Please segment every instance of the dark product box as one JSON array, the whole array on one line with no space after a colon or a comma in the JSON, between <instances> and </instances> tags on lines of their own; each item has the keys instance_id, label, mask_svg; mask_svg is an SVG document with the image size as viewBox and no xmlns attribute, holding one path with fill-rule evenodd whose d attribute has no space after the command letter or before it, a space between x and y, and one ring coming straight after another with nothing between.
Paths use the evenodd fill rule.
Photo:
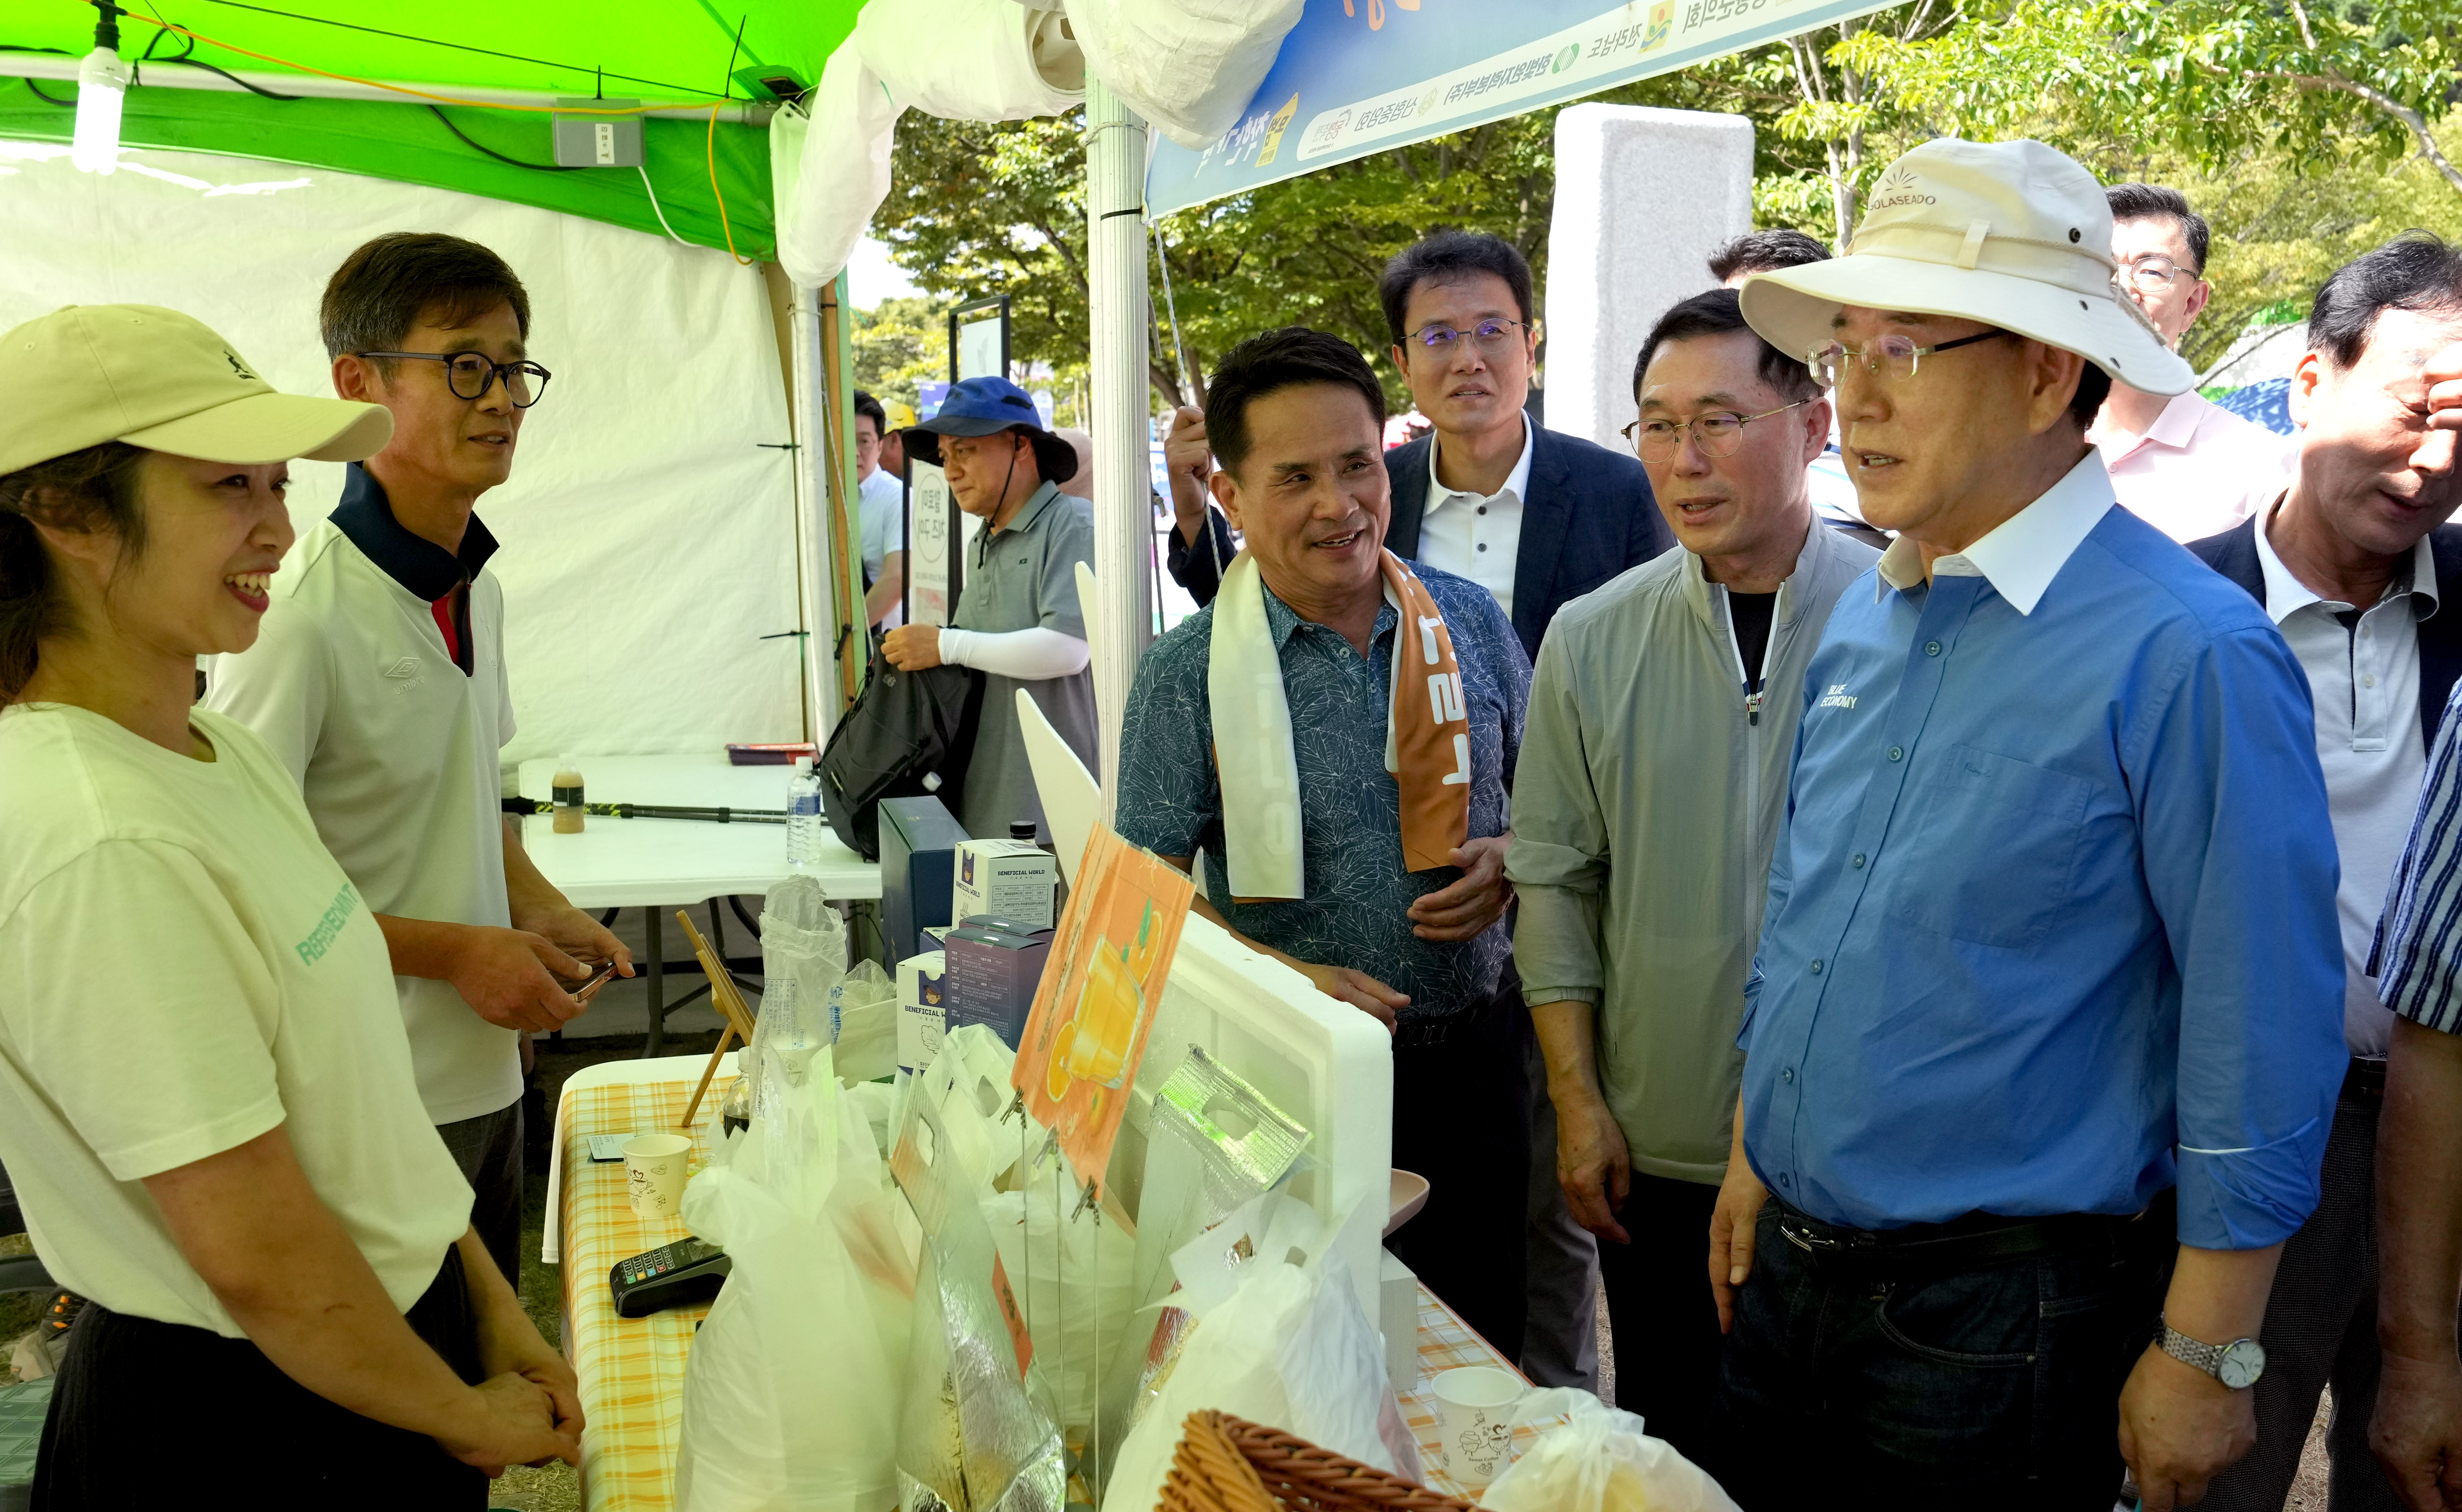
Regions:
<instances>
[{"instance_id":1,"label":"dark product box","mask_svg":"<svg viewBox=\"0 0 2462 1512\"><path fill-rule=\"evenodd\" d=\"M970 838L936 796L882 799L877 808L882 887L881 919L891 962L901 961L932 947L920 938L924 927L950 923L956 847Z\"/></svg>"},{"instance_id":2,"label":"dark product box","mask_svg":"<svg viewBox=\"0 0 2462 1512\"><path fill-rule=\"evenodd\" d=\"M1013 1052L1019 1045L1052 943L1053 931L993 916L977 915L948 932L945 942L947 1005L945 1022L949 1033L975 1022L987 1025Z\"/></svg>"}]
</instances>

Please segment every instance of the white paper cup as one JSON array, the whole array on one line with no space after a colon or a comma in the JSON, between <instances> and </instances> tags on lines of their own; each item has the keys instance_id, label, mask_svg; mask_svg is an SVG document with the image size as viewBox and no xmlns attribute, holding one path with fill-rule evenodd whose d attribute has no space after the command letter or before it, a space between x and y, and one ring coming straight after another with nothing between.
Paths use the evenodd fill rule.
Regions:
<instances>
[{"instance_id":1,"label":"white paper cup","mask_svg":"<svg viewBox=\"0 0 2462 1512\"><path fill-rule=\"evenodd\" d=\"M677 1134L652 1134L635 1137L622 1145L632 1210L644 1219L669 1218L678 1212L687 1175L687 1161L693 1139Z\"/></svg>"},{"instance_id":2,"label":"white paper cup","mask_svg":"<svg viewBox=\"0 0 2462 1512\"><path fill-rule=\"evenodd\" d=\"M1439 1372L1432 1382L1439 1444L1448 1475L1465 1490L1475 1493L1486 1487L1504 1468L1512 1456L1514 1411L1527 1388L1523 1380L1507 1370L1475 1365Z\"/></svg>"}]
</instances>

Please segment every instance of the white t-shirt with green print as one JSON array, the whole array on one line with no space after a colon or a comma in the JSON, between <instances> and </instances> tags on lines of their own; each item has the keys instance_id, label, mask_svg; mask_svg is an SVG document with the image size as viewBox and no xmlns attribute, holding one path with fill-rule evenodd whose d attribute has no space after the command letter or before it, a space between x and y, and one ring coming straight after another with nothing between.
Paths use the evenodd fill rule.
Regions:
<instances>
[{"instance_id":1,"label":"white t-shirt with green print","mask_svg":"<svg viewBox=\"0 0 2462 1512\"><path fill-rule=\"evenodd\" d=\"M58 1283L120 1313L242 1334L180 1251L140 1181L227 1151L282 1124L311 1184L359 1247L395 1303L406 1310L426 1288L467 1223L472 1197L421 1104L385 945L369 910L319 840L291 776L243 725L199 709L191 721L216 752L210 763L169 752L82 708L37 704L0 709L0 1150L38 1252Z\"/></svg>"}]
</instances>

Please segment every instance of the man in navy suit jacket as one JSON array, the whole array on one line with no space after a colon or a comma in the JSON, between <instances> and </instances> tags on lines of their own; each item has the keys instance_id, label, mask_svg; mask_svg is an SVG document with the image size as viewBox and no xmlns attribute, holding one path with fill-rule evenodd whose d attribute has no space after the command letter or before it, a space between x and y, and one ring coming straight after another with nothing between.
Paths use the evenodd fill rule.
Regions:
<instances>
[{"instance_id":1,"label":"man in navy suit jacket","mask_svg":"<svg viewBox=\"0 0 2462 1512\"><path fill-rule=\"evenodd\" d=\"M1537 425L1524 413L1536 353L1530 268L1513 245L1493 236L1447 230L1429 237L1392 259L1379 281L1380 303L1393 342L1390 352L1434 433L1385 453L1393 507L1385 545L1397 555L1473 580L1495 595L1534 662L1546 628L1563 605L1671 548L1674 541L1636 457ZM1529 1055L1533 1121L1523 1372L1541 1385L1596 1388L1595 1241L1571 1219L1554 1172L1554 1112L1533 1038ZM1210 601L1233 548L1227 524L1203 503L1210 458L1199 412L1181 410L1165 448L1179 522L1169 543L1168 568L1201 605Z\"/></svg>"},{"instance_id":2,"label":"man in navy suit jacket","mask_svg":"<svg viewBox=\"0 0 2462 1512\"><path fill-rule=\"evenodd\" d=\"M1507 610L1526 650L1534 659L1546 627L1562 606L1674 544L1637 458L1536 424L1523 414L1535 354L1529 269L1511 245L1492 236L1446 231L1418 244L1393 260L1379 287L1394 344L1392 352L1434 433L1385 453L1393 507L1385 545L1398 554L1486 585ZM1200 414L1182 410L1166 449L1182 522L1171 535L1167 566L1200 605L1210 602L1234 545L1220 515L1199 516L1208 464Z\"/></svg>"}]
</instances>

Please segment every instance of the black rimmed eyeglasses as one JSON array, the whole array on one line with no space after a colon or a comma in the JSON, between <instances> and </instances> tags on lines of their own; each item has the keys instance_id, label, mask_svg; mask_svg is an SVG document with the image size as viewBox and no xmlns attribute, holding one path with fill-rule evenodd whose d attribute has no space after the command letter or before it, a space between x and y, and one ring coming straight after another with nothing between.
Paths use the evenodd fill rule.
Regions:
<instances>
[{"instance_id":1,"label":"black rimmed eyeglasses","mask_svg":"<svg viewBox=\"0 0 2462 1512\"><path fill-rule=\"evenodd\" d=\"M363 351L356 354L363 358L434 361L445 364L448 386L457 398L473 401L483 398L500 375L515 407L524 410L536 403L552 374L537 363L526 360L499 364L476 352L443 353L398 351Z\"/></svg>"}]
</instances>

